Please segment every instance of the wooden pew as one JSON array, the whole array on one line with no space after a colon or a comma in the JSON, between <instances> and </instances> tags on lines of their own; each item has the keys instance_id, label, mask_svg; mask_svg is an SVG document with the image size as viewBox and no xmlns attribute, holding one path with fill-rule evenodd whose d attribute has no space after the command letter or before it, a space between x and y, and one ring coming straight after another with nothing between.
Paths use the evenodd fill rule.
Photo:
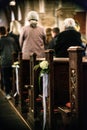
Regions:
<instances>
[{"instance_id":1,"label":"wooden pew","mask_svg":"<svg viewBox=\"0 0 87 130\"><path fill-rule=\"evenodd\" d=\"M87 129L87 119L86 121L87 115L87 104L86 100L87 88L87 79L86 81L87 73L87 57L82 57L82 55L83 49L80 47L72 47L68 49L69 53L69 59L70 57L69 64L69 80L70 94L71 110L71 114L72 114L71 116L72 122L76 122L74 123L76 128L77 129L83 129L83 130ZM74 125L72 124L71 123L72 130Z\"/></svg>"},{"instance_id":2,"label":"wooden pew","mask_svg":"<svg viewBox=\"0 0 87 130\"><path fill-rule=\"evenodd\" d=\"M87 59L86 57L82 57L83 50L82 48L77 46L78 47L71 47L68 49L69 53L69 98L71 106L69 109L64 106L64 107L59 106L59 104L58 103L58 108L60 112L61 114L62 112L62 117L64 118L63 121L64 125L63 129L66 130L71 130L75 129L75 130L79 129L83 129L83 130L87 129L87 120L86 122L87 114L86 110L87 108L86 96L87 92L87 79L86 81L87 73ZM54 100L55 103L55 99L52 95L53 95L53 90L49 89L51 90L49 90L51 94L51 97L49 97L49 100L51 100L49 108L52 108L49 111L49 115L53 115L48 118L49 120L49 122L50 129L54 127L54 122L53 124L51 123L50 122L54 121L53 120L54 115L51 113L54 113L53 110L55 108L51 107L53 105L52 96ZM50 79L50 83L51 82L55 82L53 83L55 84L56 79L55 81L56 76L54 79L53 77L54 81L51 80L53 79ZM55 71L54 72L55 74ZM52 74L53 76L53 73ZM50 87L51 89L51 86ZM55 86L54 87L55 89ZM55 93L55 90L54 91ZM67 97L67 94L66 95Z\"/></svg>"},{"instance_id":3,"label":"wooden pew","mask_svg":"<svg viewBox=\"0 0 87 130\"><path fill-rule=\"evenodd\" d=\"M48 121L47 125L47 129L53 129L54 127L54 119L55 113L54 115L55 111L55 108L59 107L57 106L61 106L65 105L65 103L69 101L69 76L68 78L69 70L69 62L68 58L62 58L64 59L59 58L57 59L53 59L53 51L51 50L46 52L46 60L48 60L50 69L49 76L49 83L48 85L50 89L48 90L48 94L49 96L47 100L48 102L48 104L47 123ZM28 107L30 107L29 112L29 122L32 122L32 126L34 126L33 128L34 130L37 126L37 121L39 125L39 126L42 125L39 121L40 121L40 116L39 118L40 113L37 112L37 109L41 110L40 109L40 107L39 109L36 101L36 98L37 100L39 94L40 94L38 90L38 79L40 71L41 70L35 71L34 70L34 66L43 60L45 59L36 59L36 56L35 56L31 58L30 63L31 69L30 67L31 72L30 77L32 77L31 82L30 80L31 88L31 94L28 95L32 95L30 97L30 102L33 104ZM56 81L53 80L55 79Z\"/></svg>"},{"instance_id":4,"label":"wooden pew","mask_svg":"<svg viewBox=\"0 0 87 130\"><path fill-rule=\"evenodd\" d=\"M17 93L16 95L17 90L16 85L16 75L15 68L13 68L13 103L18 110L21 114L27 113L29 110L29 105L28 107L29 103L28 91L28 87L27 87L30 83L30 65L29 60L23 60L22 58L22 54L20 51L18 58L19 65L18 74L18 82L19 94Z\"/></svg>"},{"instance_id":5,"label":"wooden pew","mask_svg":"<svg viewBox=\"0 0 87 130\"><path fill-rule=\"evenodd\" d=\"M47 119L48 129L50 130L54 129L55 125L55 119L54 108L57 107L58 107L58 113L62 113L64 126L62 127L64 128L59 128L59 126L56 128L67 130L77 129L80 128L85 129L85 127L87 128L86 122L87 112L86 113L87 105L86 100L87 86L86 76L87 78L87 61L86 57L82 58L82 53L83 49L79 47L72 47L74 48L69 48L69 58L53 58L53 56L52 51L47 51L46 54L46 59L49 63L50 68L49 77L49 82L48 87L49 85L48 96L49 94L48 101L48 108ZM40 59L36 60L36 62L35 59L31 62L33 63L33 67L30 69L33 70L33 78L34 76L33 83L33 87L31 88L35 89L38 88L38 84L36 88L35 86L37 80L39 71L35 72L33 69L36 64L41 61ZM34 98L33 106L36 102L36 100L37 96L34 97L36 90L32 90L33 94L30 95L34 95L32 97L32 101ZM64 105L70 100L71 108L68 108ZM35 113L35 110L38 108L32 107L32 109ZM61 75L65 76L64 80L60 75ZM38 118L38 116L36 113L35 117ZM35 120L34 116L30 116L33 117L33 121ZM33 124L35 130L35 124ZM57 80L57 75L59 75L58 78ZM33 62L34 60L34 64ZM56 96L55 94L56 92ZM39 123L40 125L40 122Z\"/></svg>"},{"instance_id":6,"label":"wooden pew","mask_svg":"<svg viewBox=\"0 0 87 130\"><path fill-rule=\"evenodd\" d=\"M29 103L28 90L27 86L30 84L30 61L28 60L23 60L22 57L22 52L19 56L20 69L19 70L19 84L20 94L21 108L21 112L23 113L27 113L29 110L29 105L28 107Z\"/></svg>"},{"instance_id":7,"label":"wooden pew","mask_svg":"<svg viewBox=\"0 0 87 130\"><path fill-rule=\"evenodd\" d=\"M40 115L39 111L41 110L42 104L41 98L37 95L41 94L39 92L38 79L40 70L39 68L36 72L34 69L34 66L40 62L40 61L44 60L44 58L40 59L42 58L36 60L36 54L34 53L30 58L30 79L29 94L28 93L30 101L29 104L29 108L28 119L27 119L30 126L32 130L37 130L35 129L41 130L41 123L42 123L39 117Z\"/></svg>"},{"instance_id":8,"label":"wooden pew","mask_svg":"<svg viewBox=\"0 0 87 130\"><path fill-rule=\"evenodd\" d=\"M56 129L63 129L63 125L62 127L60 123L60 127L59 125L58 121L59 123L61 120L61 124L62 122L61 119L56 120L55 112L55 108L58 108L58 106L62 107L63 106L69 101L69 58L53 58L53 52L52 50L48 50L47 52L46 50L46 59L49 63L50 70L49 75L49 80L48 89L49 87L48 94L49 92L48 96L49 94L48 100L49 104L48 109L49 107L48 116L48 126L49 128L47 129L51 130L55 128ZM59 110L57 110L57 114L59 118ZM57 124L58 123L58 126Z\"/></svg>"},{"instance_id":9,"label":"wooden pew","mask_svg":"<svg viewBox=\"0 0 87 130\"><path fill-rule=\"evenodd\" d=\"M16 92L16 70L15 69L17 68L13 67L11 68L13 68L12 73L12 95L13 99L12 97L12 102L14 105L15 106L19 105L18 104L18 99L19 101L18 96L19 95L14 96L14 95ZM17 62L18 60L17 54L15 53L12 54L13 58L13 63L14 65L14 62ZM12 65L12 66L13 66L13 65Z\"/></svg>"}]
</instances>

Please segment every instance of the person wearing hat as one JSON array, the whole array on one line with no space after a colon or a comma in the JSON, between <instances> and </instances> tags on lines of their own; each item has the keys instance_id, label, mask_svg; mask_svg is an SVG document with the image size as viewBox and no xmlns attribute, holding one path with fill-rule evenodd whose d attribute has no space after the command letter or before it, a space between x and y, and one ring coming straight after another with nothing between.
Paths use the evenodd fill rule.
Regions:
<instances>
[{"instance_id":1,"label":"person wearing hat","mask_svg":"<svg viewBox=\"0 0 87 130\"><path fill-rule=\"evenodd\" d=\"M39 57L43 58L44 56L45 46L44 48L45 40L45 34L44 27L43 27L38 24L39 20L39 16L37 12L35 11L30 11L27 16L27 20L29 21L29 25L24 26L21 31L19 39L19 41L23 56L22 59L30 59L30 56L34 53L36 53L37 57Z\"/></svg>"}]
</instances>

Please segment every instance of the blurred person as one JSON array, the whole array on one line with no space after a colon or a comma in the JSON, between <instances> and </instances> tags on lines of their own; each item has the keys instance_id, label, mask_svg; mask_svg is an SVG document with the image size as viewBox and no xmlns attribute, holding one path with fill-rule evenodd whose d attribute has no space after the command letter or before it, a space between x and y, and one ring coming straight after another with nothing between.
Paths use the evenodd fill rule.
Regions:
<instances>
[{"instance_id":1,"label":"blurred person","mask_svg":"<svg viewBox=\"0 0 87 130\"><path fill-rule=\"evenodd\" d=\"M87 39L86 38L82 33L81 36L82 43L84 47L85 51L85 55L87 55ZM76 31L80 32L80 25L77 20L76 22L75 20L75 27Z\"/></svg>"},{"instance_id":2,"label":"blurred person","mask_svg":"<svg viewBox=\"0 0 87 130\"><path fill-rule=\"evenodd\" d=\"M16 20L10 22L10 26L9 30L8 35L14 38L15 41L17 46L18 52L22 51L21 50L19 42L19 38L20 34L21 24Z\"/></svg>"},{"instance_id":3,"label":"blurred person","mask_svg":"<svg viewBox=\"0 0 87 130\"><path fill-rule=\"evenodd\" d=\"M46 40L45 45L45 49L48 49L49 48L49 44L52 39L52 32L51 34L52 29L50 27L46 28L45 32L46 30Z\"/></svg>"},{"instance_id":4,"label":"blurred person","mask_svg":"<svg viewBox=\"0 0 87 130\"><path fill-rule=\"evenodd\" d=\"M64 21L64 31L60 32L57 37L55 49L55 56L58 57L68 57L68 53L67 49L71 46L82 46L80 47L84 48L83 43L82 45L81 33L76 30L75 27L75 20L72 18L66 18ZM83 53L83 57L85 54L86 53Z\"/></svg>"},{"instance_id":5,"label":"blurred person","mask_svg":"<svg viewBox=\"0 0 87 130\"><path fill-rule=\"evenodd\" d=\"M60 30L58 27L54 27L51 31L52 36L52 40L50 41L48 49L55 49L56 42L58 34L59 34ZM54 57L55 55L55 50L54 52Z\"/></svg>"},{"instance_id":6,"label":"blurred person","mask_svg":"<svg viewBox=\"0 0 87 130\"><path fill-rule=\"evenodd\" d=\"M16 45L15 40L11 37L7 35L6 28L3 26L1 26L0 29L0 38L1 36L0 41L0 49L1 63L1 72L3 84L5 86L3 86L5 89L6 98L9 99L11 99L10 92L11 94L12 86L11 80L12 74L12 65L13 57L13 53L17 53L17 47L14 45Z\"/></svg>"},{"instance_id":7,"label":"blurred person","mask_svg":"<svg viewBox=\"0 0 87 130\"><path fill-rule=\"evenodd\" d=\"M28 17L27 18L29 22L29 25L24 26L21 31L19 41L20 41L20 45L22 52L23 56L22 54L23 57L21 58L26 59L30 59L30 55L33 55L31 54L36 53L38 58L39 56L40 58L44 57L45 53L44 52L45 48L44 43L45 45L45 32L44 27L43 27L38 24L39 20L39 16L37 12L35 11L31 11L28 13Z\"/></svg>"},{"instance_id":8,"label":"blurred person","mask_svg":"<svg viewBox=\"0 0 87 130\"><path fill-rule=\"evenodd\" d=\"M75 28L79 33L80 31L80 25L76 20L75 22Z\"/></svg>"}]
</instances>

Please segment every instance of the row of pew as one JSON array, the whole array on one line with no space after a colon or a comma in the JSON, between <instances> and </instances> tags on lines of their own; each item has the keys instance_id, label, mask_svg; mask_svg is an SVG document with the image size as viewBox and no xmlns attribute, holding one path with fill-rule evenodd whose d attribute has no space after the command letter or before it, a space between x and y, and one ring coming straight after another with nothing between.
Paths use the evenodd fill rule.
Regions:
<instances>
[{"instance_id":1,"label":"row of pew","mask_svg":"<svg viewBox=\"0 0 87 130\"><path fill-rule=\"evenodd\" d=\"M22 57L22 53L19 53L18 62L19 62L18 75L18 80L17 78L16 71L16 67L13 68L13 75L12 79L13 87L12 92L13 96L13 100L12 100L14 105L18 110L21 113L22 117L25 113L27 115L26 120L31 128L33 130L37 130L35 129L42 130L54 130L52 129L59 130L71 130L75 129L75 130L79 129L84 130L87 128L87 103L86 99L87 89L87 79L86 81L87 73L87 57L82 57L83 50L81 47L77 46L75 47L71 47L67 50L69 54L69 58L57 58L53 57L53 50L46 50L45 53L45 58L37 58L36 54L33 54L30 58L30 60L23 60ZM45 98L45 105L46 109L45 111L43 100L44 96L43 91L43 76L39 82L39 76L41 69L39 68L36 70L34 70L34 66L38 64L44 60L48 61L49 65L48 81L47 88L47 95ZM13 59L14 63L16 60L15 55L14 53ZM18 87L17 84L17 79L18 81ZM15 92L17 94L14 96Z\"/></svg>"}]
</instances>

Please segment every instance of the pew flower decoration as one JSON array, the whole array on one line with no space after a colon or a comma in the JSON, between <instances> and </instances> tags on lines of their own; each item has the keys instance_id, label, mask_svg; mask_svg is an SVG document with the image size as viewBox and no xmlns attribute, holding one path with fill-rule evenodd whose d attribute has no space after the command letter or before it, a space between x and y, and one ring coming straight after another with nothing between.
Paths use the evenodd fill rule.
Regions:
<instances>
[{"instance_id":1,"label":"pew flower decoration","mask_svg":"<svg viewBox=\"0 0 87 130\"><path fill-rule=\"evenodd\" d=\"M48 77L49 69L49 65L48 61L45 60L41 62L37 65L33 67L35 68L33 69L37 70L38 68L42 69L40 70L39 81L39 88L40 86L40 80L42 76L43 81L42 79L43 85L43 107L44 111L43 116L43 130L45 129L46 121L46 98L48 95Z\"/></svg>"},{"instance_id":2,"label":"pew flower decoration","mask_svg":"<svg viewBox=\"0 0 87 130\"><path fill-rule=\"evenodd\" d=\"M19 68L19 62L17 61L13 63L12 67L15 68L17 68L15 67Z\"/></svg>"},{"instance_id":3,"label":"pew flower decoration","mask_svg":"<svg viewBox=\"0 0 87 130\"><path fill-rule=\"evenodd\" d=\"M47 75L49 72L49 65L48 61L45 60L39 63L39 64L34 66L34 70L37 70L39 67L41 69L40 73L40 77L41 76L46 73Z\"/></svg>"},{"instance_id":4,"label":"pew flower decoration","mask_svg":"<svg viewBox=\"0 0 87 130\"><path fill-rule=\"evenodd\" d=\"M44 60L46 61L42 61L40 64L41 72L41 74L47 73L48 75L49 69L49 65L48 61Z\"/></svg>"},{"instance_id":5,"label":"pew flower decoration","mask_svg":"<svg viewBox=\"0 0 87 130\"><path fill-rule=\"evenodd\" d=\"M16 91L14 95L14 98L15 96L20 94L19 91L19 81L18 74L18 70L20 67L19 65L19 61L17 61L13 63L12 68L16 69L15 70L16 78Z\"/></svg>"},{"instance_id":6,"label":"pew flower decoration","mask_svg":"<svg viewBox=\"0 0 87 130\"><path fill-rule=\"evenodd\" d=\"M34 70L37 70L38 68L42 69L40 71L39 78L38 76L39 80L39 89L40 87L41 77L45 76L44 75L49 73L49 64L47 60L44 60L42 61L38 64L34 66Z\"/></svg>"},{"instance_id":7,"label":"pew flower decoration","mask_svg":"<svg viewBox=\"0 0 87 130\"><path fill-rule=\"evenodd\" d=\"M38 70L36 69L40 68L40 73L38 78L39 88L41 91L41 84L40 86L41 81L41 77L45 76L43 75L48 75L49 71L49 64L47 60L44 60L42 61L38 64L34 66L34 70Z\"/></svg>"}]
</instances>

